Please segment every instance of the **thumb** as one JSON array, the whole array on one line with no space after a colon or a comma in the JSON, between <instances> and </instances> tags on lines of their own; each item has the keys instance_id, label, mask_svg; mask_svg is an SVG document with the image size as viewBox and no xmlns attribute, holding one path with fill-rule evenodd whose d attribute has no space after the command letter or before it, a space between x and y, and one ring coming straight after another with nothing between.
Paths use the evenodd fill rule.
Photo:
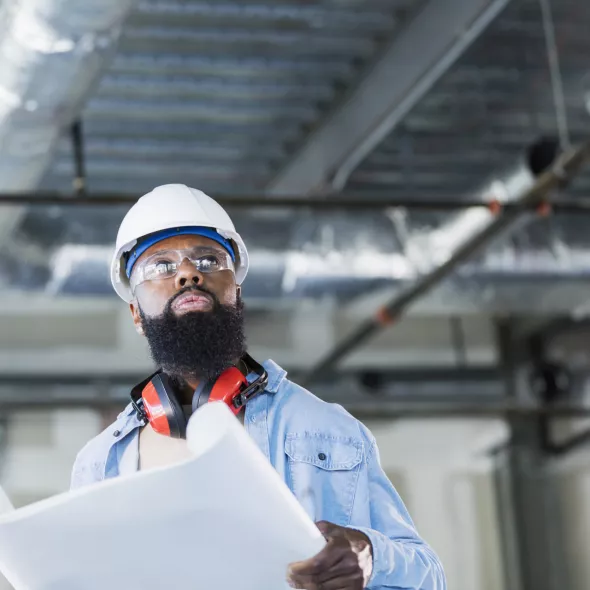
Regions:
<instances>
[{"instance_id":1,"label":"thumb","mask_svg":"<svg viewBox=\"0 0 590 590\"><path fill-rule=\"evenodd\" d=\"M332 523L325 521L320 521L315 523L317 527L324 536L329 536L331 537L338 536L338 534L340 527Z\"/></svg>"}]
</instances>

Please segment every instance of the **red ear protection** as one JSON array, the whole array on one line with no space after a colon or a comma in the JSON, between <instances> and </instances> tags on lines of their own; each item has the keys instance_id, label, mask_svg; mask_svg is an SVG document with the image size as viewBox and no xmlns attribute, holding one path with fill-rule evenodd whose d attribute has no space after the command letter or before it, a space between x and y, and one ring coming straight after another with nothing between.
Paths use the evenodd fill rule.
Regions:
<instances>
[{"instance_id":1,"label":"red ear protection","mask_svg":"<svg viewBox=\"0 0 590 590\"><path fill-rule=\"evenodd\" d=\"M133 388L131 395L132 402L139 419L145 424L149 423L156 432L175 438L186 438L187 419L174 391L171 381L167 375L161 372L157 372ZM247 379L240 370L235 367L231 367L225 371L215 380L203 382L194 393L192 407L193 412L208 402L223 401L237 415L248 400L265 390L268 382L268 377L265 369L248 355L244 356L243 360L249 370L253 370L258 376L256 380L249 384Z\"/></svg>"},{"instance_id":2,"label":"red ear protection","mask_svg":"<svg viewBox=\"0 0 590 590\"><path fill-rule=\"evenodd\" d=\"M175 438L184 438L186 435L186 421L184 417L184 412L175 395L171 394L172 390L172 386L167 375L158 372L147 384L142 390L141 397L143 404L143 412L147 420L156 432Z\"/></svg>"},{"instance_id":3,"label":"red ear protection","mask_svg":"<svg viewBox=\"0 0 590 590\"><path fill-rule=\"evenodd\" d=\"M194 393L192 407L193 412L206 403L214 401L224 401L237 416L242 406L237 406L232 402L248 384L247 379L240 370L235 367L231 367L222 373L217 380L202 382Z\"/></svg>"}]
</instances>

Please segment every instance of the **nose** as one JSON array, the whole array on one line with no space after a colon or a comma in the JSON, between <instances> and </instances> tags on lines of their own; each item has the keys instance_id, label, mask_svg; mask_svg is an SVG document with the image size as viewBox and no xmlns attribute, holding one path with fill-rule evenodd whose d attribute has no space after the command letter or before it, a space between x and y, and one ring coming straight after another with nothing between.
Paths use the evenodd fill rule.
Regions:
<instances>
[{"instance_id":1,"label":"nose","mask_svg":"<svg viewBox=\"0 0 590 590\"><path fill-rule=\"evenodd\" d=\"M179 290L188 286L198 286L202 285L204 277L190 261L186 257L179 267L175 278L176 288Z\"/></svg>"}]
</instances>

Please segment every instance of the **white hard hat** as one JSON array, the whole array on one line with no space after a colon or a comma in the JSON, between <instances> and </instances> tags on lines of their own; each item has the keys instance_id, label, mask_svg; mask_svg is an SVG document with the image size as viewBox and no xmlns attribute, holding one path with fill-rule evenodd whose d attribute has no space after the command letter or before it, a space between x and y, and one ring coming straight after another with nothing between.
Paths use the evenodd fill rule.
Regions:
<instances>
[{"instance_id":1,"label":"white hard hat","mask_svg":"<svg viewBox=\"0 0 590 590\"><path fill-rule=\"evenodd\" d=\"M248 253L243 240L237 232L228 214L218 203L201 191L179 184L168 184L156 188L139 199L127 213L120 226L117 237L115 250L111 265L111 279L114 289L121 298L128 303L133 299L126 271L124 256L132 250L140 239L156 232L173 228L196 227L212 228L224 238L231 240L237 249L236 270L236 282L239 286L246 277L249 265Z\"/></svg>"}]
</instances>

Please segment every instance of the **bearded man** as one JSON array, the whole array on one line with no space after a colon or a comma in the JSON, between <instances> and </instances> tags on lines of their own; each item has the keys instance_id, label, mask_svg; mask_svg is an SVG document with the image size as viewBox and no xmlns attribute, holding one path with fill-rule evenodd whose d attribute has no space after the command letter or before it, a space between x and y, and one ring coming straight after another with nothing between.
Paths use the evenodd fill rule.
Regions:
<instances>
[{"instance_id":1,"label":"bearded man","mask_svg":"<svg viewBox=\"0 0 590 590\"><path fill-rule=\"evenodd\" d=\"M309 560L291 564L284 576L293 588L334 590L389 589L444 590L446 585L443 569L436 555L417 533L406 508L381 467L376 442L369 430L340 406L324 402L286 378L286 372L270 360L260 365L246 353L241 285L248 271L248 251L227 213L215 201L202 192L183 185L162 185L141 198L125 216L118 234L111 275L115 291L128 304L136 330L147 338L157 371L134 389L131 402L111 426L88 443L79 454L73 468L72 488L131 473L177 462L190 457L184 436L188 417L203 404L213 400L225 401L321 531L328 542L319 554Z\"/></svg>"}]
</instances>

